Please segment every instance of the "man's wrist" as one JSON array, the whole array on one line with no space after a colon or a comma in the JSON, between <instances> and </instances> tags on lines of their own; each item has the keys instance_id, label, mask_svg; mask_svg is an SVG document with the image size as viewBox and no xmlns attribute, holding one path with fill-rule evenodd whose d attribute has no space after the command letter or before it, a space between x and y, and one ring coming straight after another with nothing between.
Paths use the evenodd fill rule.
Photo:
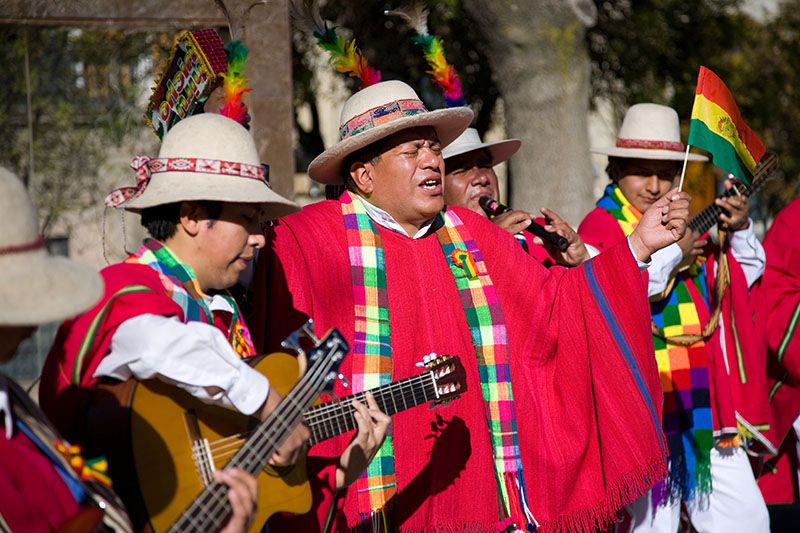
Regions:
<instances>
[{"instance_id":1,"label":"man's wrist","mask_svg":"<svg viewBox=\"0 0 800 533\"><path fill-rule=\"evenodd\" d=\"M648 262L652 253L650 249L645 245L636 231L633 231L628 237L628 241L632 252L636 260L643 262Z\"/></svg>"}]
</instances>

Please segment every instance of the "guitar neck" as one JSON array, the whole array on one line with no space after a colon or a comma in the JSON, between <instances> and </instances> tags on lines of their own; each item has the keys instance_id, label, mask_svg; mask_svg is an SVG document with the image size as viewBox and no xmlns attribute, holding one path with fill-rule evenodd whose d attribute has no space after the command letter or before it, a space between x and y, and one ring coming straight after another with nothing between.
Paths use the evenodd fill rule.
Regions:
<instances>
[{"instance_id":1,"label":"guitar neck","mask_svg":"<svg viewBox=\"0 0 800 533\"><path fill-rule=\"evenodd\" d=\"M436 383L432 373L428 372L423 374L395 382L372 390L373 395L380 410L391 416L397 413L430 401L437 399ZM331 402L316 406L306 411L305 418L311 430L310 444L315 444L353 430L357 427L354 415L355 410L350 404L350 400L355 399L366 404L365 393L361 392L341 399L339 403Z\"/></svg>"},{"instance_id":2,"label":"guitar neck","mask_svg":"<svg viewBox=\"0 0 800 533\"><path fill-rule=\"evenodd\" d=\"M753 172L754 179L750 187L740 183L734 183L733 187L722 195L723 198L738 195L749 197L762 186L778 167L778 163L777 156L772 153L766 153ZM690 221L688 225L690 230L695 231L701 234L705 233L718 222L720 214L726 211L721 207L712 203Z\"/></svg>"},{"instance_id":3,"label":"guitar neck","mask_svg":"<svg viewBox=\"0 0 800 533\"><path fill-rule=\"evenodd\" d=\"M705 208L705 209L691 220L688 225L690 230L696 231L702 235L717 223L719 219L719 215L726 211L721 207L713 203ZM737 193L731 192L735 189L732 189L727 191L721 196L722 198L734 196ZM747 189L739 192L744 196L750 197L751 189Z\"/></svg>"},{"instance_id":4,"label":"guitar neck","mask_svg":"<svg viewBox=\"0 0 800 533\"><path fill-rule=\"evenodd\" d=\"M225 469L236 467L255 476L264 468L277 449L303 417L305 410L309 407L331 379L330 373L334 363L332 354L342 348L329 343L330 351L324 358L326 364L317 363L299 380L297 384L264 421L260 423L226 465ZM227 494L229 488L225 485L214 481L205 488L169 530L170 532L207 531L218 531L228 519L232 510ZM337 365L348 348L345 342L343 353L334 361Z\"/></svg>"}]
</instances>

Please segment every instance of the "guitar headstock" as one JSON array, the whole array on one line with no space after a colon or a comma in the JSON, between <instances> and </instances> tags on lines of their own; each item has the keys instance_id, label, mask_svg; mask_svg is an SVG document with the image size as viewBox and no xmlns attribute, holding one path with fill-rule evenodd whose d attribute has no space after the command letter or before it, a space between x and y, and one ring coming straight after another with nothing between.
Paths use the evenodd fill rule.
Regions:
<instances>
[{"instance_id":1,"label":"guitar headstock","mask_svg":"<svg viewBox=\"0 0 800 533\"><path fill-rule=\"evenodd\" d=\"M439 404L446 403L457 398L467 390L466 372L460 360L457 356L430 354L432 355L424 357L424 365L427 370L431 372L436 385L437 398L431 404Z\"/></svg>"},{"instance_id":2,"label":"guitar headstock","mask_svg":"<svg viewBox=\"0 0 800 533\"><path fill-rule=\"evenodd\" d=\"M770 178L779 167L779 161L777 155L771 152L766 152L754 169L753 174L754 178L748 190L754 191L758 189L762 184Z\"/></svg>"},{"instance_id":3,"label":"guitar headstock","mask_svg":"<svg viewBox=\"0 0 800 533\"><path fill-rule=\"evenodd\" d=\"M318 389L322 392L332 392L334 383L337 378L341 378L338 369L344 357L349 352L349 346L339 331L333 327L320 339L313 332L313 320L309 319L302 327L292 333L281 343L283 347L294 350L300 357L305 359L308 366L306 374L314 374L318 381ZM305 349L303 345L309 343L313 343L312 347Z\"/></svg>"}]
</instances>

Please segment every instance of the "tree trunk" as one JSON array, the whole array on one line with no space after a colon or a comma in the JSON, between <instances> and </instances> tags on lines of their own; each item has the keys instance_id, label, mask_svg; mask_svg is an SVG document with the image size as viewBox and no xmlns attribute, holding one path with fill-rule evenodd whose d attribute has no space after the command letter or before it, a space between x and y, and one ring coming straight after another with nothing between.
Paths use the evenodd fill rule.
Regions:
<instances>
[{"instance_id":1,"label":"tree trunk","mask_svg":"<svg viewBox=\"0 0 800 533\"><path fill-rule=\"evenodd\" d=\"M482 34L498 88L504 100L508 136L522 139L522 149L510 160L509 201L512 207L538 213L538 208L543 206L554 210L575 227L592 206L592 174L589 154L587 120L589 101L589 61L584 36L586 27L593 25L596 14L594 4L588 0L463 0L469 15L481 22Z\"/></svg>"}]
</instances>

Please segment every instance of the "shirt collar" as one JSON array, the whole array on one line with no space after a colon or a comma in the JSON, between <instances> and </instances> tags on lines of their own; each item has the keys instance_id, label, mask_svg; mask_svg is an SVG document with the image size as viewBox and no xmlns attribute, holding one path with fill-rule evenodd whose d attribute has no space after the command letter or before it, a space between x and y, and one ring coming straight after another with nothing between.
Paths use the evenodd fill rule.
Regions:
<instances>
[{"instance_id":1,"label":"shirt collar","mask_svg":"<svg viewBox=\"0 0 800 533\"><path fill-rule=\"evenodd\" d=\"M412 238L399 223L387 212L379 207L372 204L355 193L353 196L363 205L366 212L372 221L387 229L406 236L416 240L425 236L431 227L436 217L430 220L417 231Z\"/></svg>"}]
</instances>

